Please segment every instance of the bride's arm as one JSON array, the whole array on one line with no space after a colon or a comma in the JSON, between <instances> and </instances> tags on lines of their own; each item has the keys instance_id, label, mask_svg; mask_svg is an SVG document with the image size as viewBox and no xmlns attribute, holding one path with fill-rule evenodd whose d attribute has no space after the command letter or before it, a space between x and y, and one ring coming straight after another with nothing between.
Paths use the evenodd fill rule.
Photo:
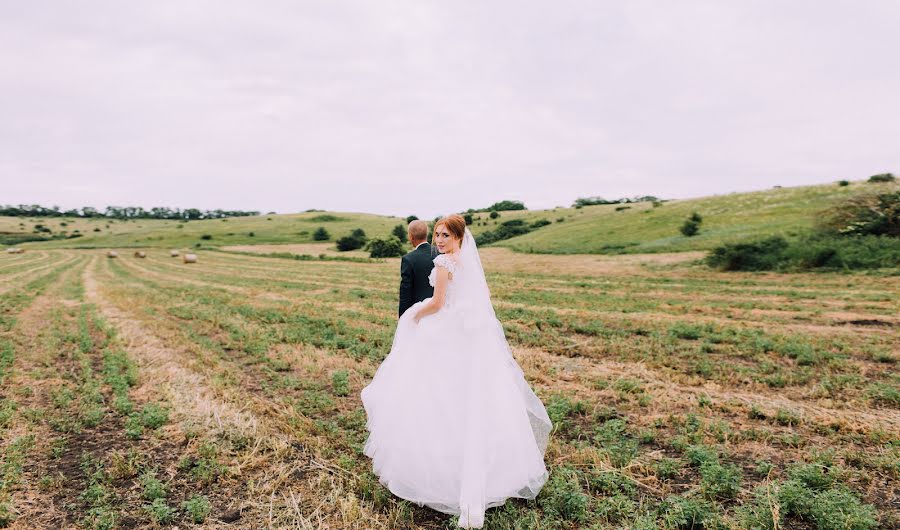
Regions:
<instances>
[{"instance_id":1,"label":"bride's arm","mask_svg":"<svg viewBox=\"0 0 900 530\"><path fill-rule=\"evenodd\" d=\"M449 279L449 271L443 267L436 267L436 276L434 293L430 301L422 306L414 318L417 323L422 318L438 311L443 306L445 299L446 291Z\"/></svg>"}]
</instances>

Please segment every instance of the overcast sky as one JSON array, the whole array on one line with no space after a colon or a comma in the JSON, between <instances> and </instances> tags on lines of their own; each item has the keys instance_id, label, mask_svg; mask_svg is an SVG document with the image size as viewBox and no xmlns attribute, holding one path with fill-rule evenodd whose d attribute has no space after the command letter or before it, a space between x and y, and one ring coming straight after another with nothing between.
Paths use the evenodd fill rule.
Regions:
<instances>
[{"instance_id":1,"label":"overcast sky","mask_svg":"<svg viewBox=\"0 0 900 530\"><path fill-rule=\"evenodd\" d=\"M64 207L125 205L215 208L292 212L310 208L426 216L484 206L501 199L520 199L533 208L569 205L578 196L618 197L650 194L670 198L852 179L900 169L900 2L892 0L528 1L423 0L321 1L36 1L0 3L0 204L34 203Z\"/></svg>"}]
</instances>

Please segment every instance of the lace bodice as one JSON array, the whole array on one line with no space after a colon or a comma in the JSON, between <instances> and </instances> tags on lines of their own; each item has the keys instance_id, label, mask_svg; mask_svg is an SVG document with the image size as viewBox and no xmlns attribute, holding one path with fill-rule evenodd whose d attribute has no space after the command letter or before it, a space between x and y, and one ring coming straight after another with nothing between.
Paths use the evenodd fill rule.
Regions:
<instances>
[{"instance_id":1,"label":"lace bodice","mask_svg":"<svg viewBox=\"0 0 900 530\"><path fill-rule=\"evenodd\" d=\"M437 267L442 267L449 271L454 276L458 268L458 264L454 260L454 259L444 254L439 254L432 260L435 266L430 273L428 278L429 284L434 288L436 284ZM447 287L445 298L445 305L450 305L453 298L454 284L452 278Z\"/></svg>"}]
</instances>

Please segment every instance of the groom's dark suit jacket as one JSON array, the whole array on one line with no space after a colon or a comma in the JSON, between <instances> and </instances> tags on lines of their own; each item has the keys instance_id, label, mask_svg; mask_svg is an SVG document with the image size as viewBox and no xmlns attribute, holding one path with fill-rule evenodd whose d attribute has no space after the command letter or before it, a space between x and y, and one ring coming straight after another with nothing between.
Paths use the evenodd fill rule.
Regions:
<instances>
[{"instance_id":1,"label":"groom's dark suit jacket","mask_svg":"<svg viewBox=\"0 0 900 530\"><path fill-rule=\"evenodd\" d=\"M424 243L401 258L401 277L399 293L399 315L402 316L405 311L415 303L433 296L433 289L427 280L434 266L431 245Z\"/></svg>"}]
</instances>

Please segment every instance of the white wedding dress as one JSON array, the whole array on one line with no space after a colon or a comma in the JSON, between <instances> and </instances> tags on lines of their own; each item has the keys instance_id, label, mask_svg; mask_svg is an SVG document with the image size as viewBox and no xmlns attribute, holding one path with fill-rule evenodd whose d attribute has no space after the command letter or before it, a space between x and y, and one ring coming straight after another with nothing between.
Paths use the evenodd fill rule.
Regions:
<instances>
[{"instance_id":1,"label":"white wedding dress","mask_svg":"<svg viewBox=\"0 0 900 530\"><path fill-rule=\"evenodd\" d=\"M381 483L400 498L449 514L459 515L459 525L464 528L482 528L485 509L503 504L509 497L535 498L549 476L543 459L552 425L543 405L531 389L509 349L503 330L495 315L474 240L468 228L456 261L444 254L434 258L435 267L443 267L451 272L444 304L438 312L422 318L417 325L413 318L427 299L410 307L398 321L391 351L376 372L371 383L361 391L369 434L363 450L373 461L373 468ZM428 281L434 286L435 268Z\"/></svg>"}]
</instances>

